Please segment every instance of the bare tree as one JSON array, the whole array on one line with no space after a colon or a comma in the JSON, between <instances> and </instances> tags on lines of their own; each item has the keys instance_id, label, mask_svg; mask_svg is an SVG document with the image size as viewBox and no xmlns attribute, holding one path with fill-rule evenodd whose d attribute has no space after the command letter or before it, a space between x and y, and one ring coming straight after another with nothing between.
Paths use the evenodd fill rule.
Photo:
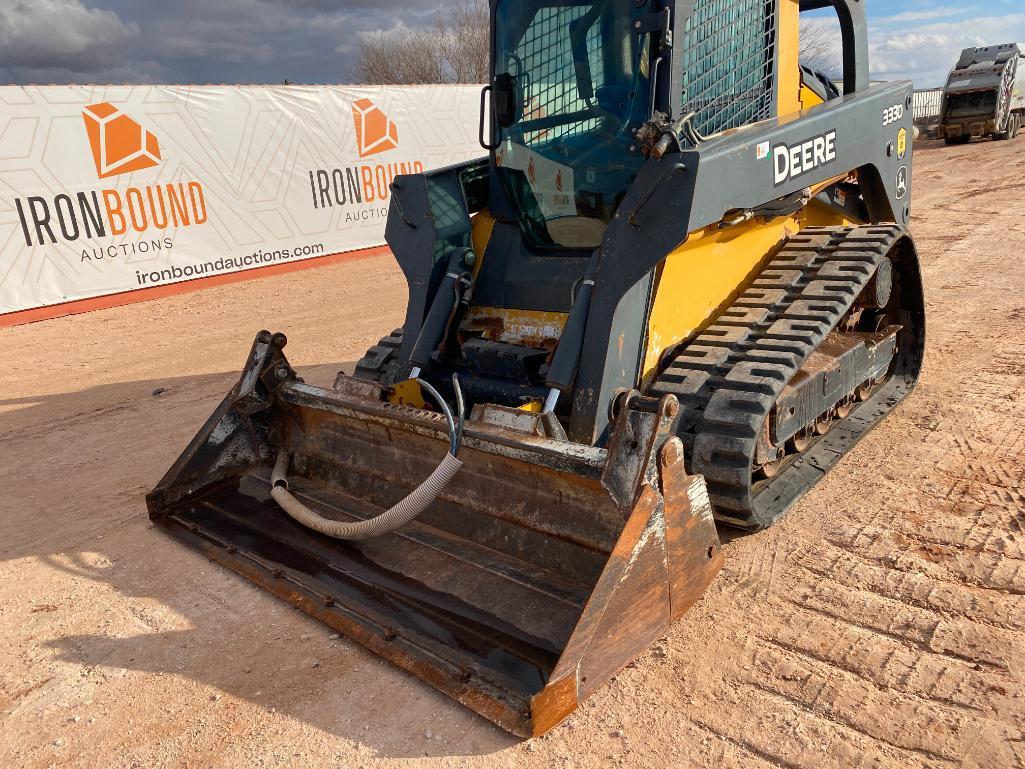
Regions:
<instances>
[{"instance_id":1,"label":"bare tree","mask_svg":"<svg viewBox=\"0 0 1025 769\"><path fill-rule=\"evenodd\" d=\"M442 52L444 59L455 75L455 83L486 83L490 75L490 43L489 39L490 11L488 0L463 0L455 9L446 30Z\"/></svg>"},{"instance_id":2,"label":"bare tree","mask_svg":"<svg viewBox=\"0 0 1025 769\"><path fill-rule=\"evenodd\" d=\"M424 29L397 28L393 30L372 32L361 36L354 74L359 83L374 84L483 83L489 79L489 5L487 0L461 0L454 9L439 12L435 26Z\"/></svg>"},{"instance_id":3,"label":"bare tree","mask_svg":"<svg viewBox=\"0 0 1025 769\"><path fill-rule=\"evenodd\" d=\"M371 84L484 83L489 79L489 0L460 0L452 10L439 11L435 26L422 29L411 29L403 26L389 31L377 31L361 35L354 75L357 82ZM826 19L808 19L801 22L799 57L801 64L832 77L838 75L840 68L839 27Z\"/></svg>"},{"instance_id":4,"label":"bare tree","mask_svg":"<svg viewBox=\"0 0 1025 769\"><path fill-rule=\"evenodd\" d=\"M827 19L808 19L801 22L799 33L799 60L802 65L831 77L837 76L840 71L840 33L839 26Z\"/></svg>"},{"instance_id":5,"label":"bare tree","mask_svg":"<svg viewBox=\"0 0 1025 769\"><path fill-rule=\"evenodd\" d=\"M437 42L431 33L401 27L387 32L381 31L372 32L361 36L359 52L356 67L356 77L359 83L392 85L403 84L443 83L442 61L438 55Z\"/></svg>"}]
</instances>

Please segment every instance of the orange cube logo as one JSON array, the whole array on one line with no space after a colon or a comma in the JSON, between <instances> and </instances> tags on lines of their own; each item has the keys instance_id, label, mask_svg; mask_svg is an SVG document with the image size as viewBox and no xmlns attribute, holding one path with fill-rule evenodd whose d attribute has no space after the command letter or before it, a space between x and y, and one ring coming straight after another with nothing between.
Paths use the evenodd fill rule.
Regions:
<instances>
[{"instance_id":1,"label":"orange cube logo","mask_svg":"<svg viewBox=\"0 0 1025 769\"><path fill-rule=\"evenodd\" d=\"M361 158L382 152L398 148L397 127L370 99L362 98L353 103L352 110L356 133L358 153Z\"/></svg>"},{"instance_id":2,"label":"orange cube logo","mask_svg":"<svg viewBox=\"0 0 1025 769\"><path fill-rule=\"evenodd\" d=\"M118 108L107 102L85 107L82 114L90 144L98 177L105 178L158 165L161 160L159 146L156 136L145 129Z\"/></svg>"}]
</instances>

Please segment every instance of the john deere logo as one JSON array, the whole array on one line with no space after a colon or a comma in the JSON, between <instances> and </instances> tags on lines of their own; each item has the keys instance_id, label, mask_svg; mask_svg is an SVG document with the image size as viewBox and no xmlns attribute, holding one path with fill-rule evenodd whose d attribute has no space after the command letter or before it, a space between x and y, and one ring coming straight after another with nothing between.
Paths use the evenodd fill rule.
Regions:
<instances>
[{"instance_id":1,"label":"john deere logo","mask_svg":"<svg viewBox=\"0 0 1025 769\"><path fill-rule=\"evenodd\" d=\"M85 108L82 113L98 177L106 178L155 166L160 163L161 157L157 137L111 103L99 103Z\"/></svg>"},{"instance_id":2,"label":"john deere logo","mask_svg":"<svg viewBox=\"0 0 1025 769\"><path fill-rule=\"evenodd\" d=\"M353 103L352 110L356 134L358 151L361 158L398 148L397 128L387 115L368 98L361 98Z\"/></svg>"}]
</instances>

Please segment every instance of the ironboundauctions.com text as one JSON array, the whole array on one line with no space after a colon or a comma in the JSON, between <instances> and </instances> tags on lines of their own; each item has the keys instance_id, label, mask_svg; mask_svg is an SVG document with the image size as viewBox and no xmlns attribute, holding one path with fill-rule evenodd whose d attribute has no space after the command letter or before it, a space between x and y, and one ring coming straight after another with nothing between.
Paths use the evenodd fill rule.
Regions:
<instances>
[{"instance_id":1,"label":"ironboundauctions.com text","mask_svg":"<svg viewBox=\"0 0 1025 769\"><path fill-rule=\"evenodd\" d=\"M235 257L223 257L213 261L208 261L197 264L190 264L183 267L173 266L151 271L136 270L136 274L138 285L151 285L201 277L251 268L302 257L324 254L325 248L322 243L288 249L282 249L270 251L259 250L251 254Z\"/></svg>"}]
</instances>

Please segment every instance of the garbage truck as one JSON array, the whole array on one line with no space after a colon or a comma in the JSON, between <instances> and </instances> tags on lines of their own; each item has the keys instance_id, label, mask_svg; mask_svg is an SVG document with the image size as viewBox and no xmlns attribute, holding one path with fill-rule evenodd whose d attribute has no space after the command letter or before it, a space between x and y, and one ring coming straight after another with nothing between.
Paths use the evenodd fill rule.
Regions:
<instances>
[{"instance_id":1,"label":"garbage truck","mask_svg":"<svg viewBox=\"0 0 1025 769\"><path fill-rule=\"evenodd\" d=\"M948 145L969 143L972 138L990 136L996 140L1015 139L1025 120L1025 44L1008 43L994 46L965 49L949 75L943 94L939 132Z\"/></svg>"}]
</instances>

